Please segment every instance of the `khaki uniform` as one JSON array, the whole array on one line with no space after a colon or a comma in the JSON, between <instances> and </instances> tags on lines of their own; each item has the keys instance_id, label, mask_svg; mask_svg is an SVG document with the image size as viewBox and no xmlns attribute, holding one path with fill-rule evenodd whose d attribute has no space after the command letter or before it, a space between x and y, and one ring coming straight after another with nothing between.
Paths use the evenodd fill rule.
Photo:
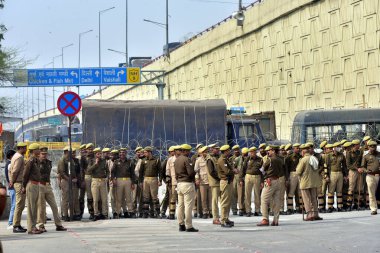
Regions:
<instances>
[{"instance_id":1,"label":"khaki uniform","mask_svg":"<svg viewBox=\"0 0 380 253\"><path fill-rule=\"evenodd\" d=\"M220 178L218 177L217 168L217 162L219 158L219 156L212 155L208 155L206 159L207 161L207 166L208 170L207 171L208 175L208 179L209 185L211 189L212 201L211 200L212 215L214 220L218 220L220 218L219 215L219 208L220 188Z\"/></svg>"},{"instance_id":2,"label":"khaki uniform","mask_svg":"<svg viewBox=\"0 0 380 253\"><path fill-rule=\"evenodd\" d=\"M176 176L175 172L174 163L176 159L176 156L172 156L168 158L166 166L166 176L171 178L171 182L169 186L170 191L169 198L169 214L173 216L174 214L175 216L176 205L178 198L177 189L176 191L177 185Z\"/></svg>"},{"instance_id":3,"label":"khaki uniform","mask_svg":"<svg viewBox=\"0 0 380 253\"><path fill-rule=\"evenodd\" d=\"M99 159L98 164L94 159L92 164L91 162L88 167L88 171L92 178L91 186L91 190L94 201L94 212L95 216L99 216L101 214L106 217L108 217L108 201L107 196L108 198L107 182L108 178L109 170L107 163L105 159ZM99 209L99 201L101 201L102 205L101 209Z\"/></svg>"},{"instance_id":4,"label":"khaki uniform","mask_svg":"<svg viewBox=\"0 0 380 253\"><path fill-rule=\"evenodd\" d=\"M161 205L161 218L163 218L166 216L166 212L168 208L170 203L170 199L171 187L170 182L168 182L168 178L171 178L168 176L166 176L166 172L167 162L170 157L168 157L162 162L161 166L162 170L161 171L161 178L165 183L165 194L162 200Z\"/></svg>"},{"instance_id":5,"label":"khaki uniform","mask_svg":"<svg viewBox=\"0 0 380 253\"><path fill-rule=\"evenodd\" d=\"M134 214L136 211L133 204L132 197L132 186L135 181L135 172L134 174L135 165L133 161L129 159L122 160L124 159L120 158L114 162L111 170L112 172L112 179L116 180L116 187L115 185L117 199L116 202L116 209L118 214L122 208L123 214L128 212ZM128 210L124 207L122 207L123 202L127 202L126 203Z\"/></svg>"},{"instance_id":6,"label":"khaki uniform","mask_svg":"<svg viewBox=\"0 0 380 253\"><path fill-rule=\"evenodd\" d=\"M300 159L302 158L300 154L298 153L293 153L286 158L285 161L286 170L287 170L289 174L288 178L289 182L289 186L287 202L287 209L290 210L294 210L294 202L293 198L295 197L297 191L298 193L299 191L299 179L296 173L296 169ZM297 202L301 203L303 201L300 199L295 199L295 202Z\"/></svg>"},{"instance_id":7,"label":"khaki uniform","mask_svg":"<svg viewBox=\"0 0 380 253\"><path fill-rule=\"evenodd\" d=\"M192 210L194 205L195 197L195 172L193 167L189 158L182 155L177 157L174 163L175 170L176 174L177 185L178 195L178 219L179 225L185 225L187 230L188 229L192 228Z\"/></svg>"},{"instance_id":8,"label":"khaki uniform","mask_svg":"<svg viewBox=\"0 0 380 253\"><path fill-rule=\"evenodd\" d=\"M297 166L296 171L297 174L300 178L300 187L302 195L306 213L308 218L317 217L319 216L318 213L317 190L320 184L320 177L319 168L313 168L309 163L311 156L310 154L306 154L300 161Z\"/></svg>"},{"instance_id":9,"label":"khaki uniform","mask_svg":"<svg viewBox=\"0 0 380 253\"><path fill-rule=\"evenodd\" d=\"M85 203L85 197L86 193L85 189L85 171L84 173L85 167L85 162L86 158L83 156L78 156L80 167L80 172L78 175L79 182L78 185L79 194L78 192L79 198L80 213L81 217L82 217L84 213Z\"/></svg>"},{"instance_id":10,"label":"khaki uniform","mask_svg":"<svg viewBox=\"0 0 380 253\"><path fill-rule=\"evenodd\" d=\"M273 211L274 215L273 222L278 223L279 218L280 204L280 200L281 188L279 180L280 171L284 165L283 160L276 156L274 157L269 157L264 164L263 167L265 173L264 178L264 187L261 194L261 210L263 218L264 219L269 221L269 214L268 210L273 198Z\"/></svg>"},{"instance_id":11,"label":"khaki uniform","mask_svg":"<svg viewBox=\"0 0 380 253\"><path fill-rule=\"evenodd\" d=\"M212 201L212 193L210 185L209 187L208 173L207 162L207 158L201 156L197 158L194 169L196 173L196 179L199 180L200 184L201 201L202 205L202 211L203 215L207 215L207 216L211 213Z\"/></svg>"},{"instance_id":12,"label":"khaki uniform","mask_svg":"<svg viewBox=\"0 0 380 253\"><path fill-rule=\"evenodd\" d=\"M326 179L328 176L328 170L326 161L327 155L323 153L321 155L320 153L318 159L321 170L320 173L320 185L317 192L318 196L318 210L324 212L326 208L326 196L328 184L329 184Z\"/></svg>"},{"instance_id":13,"label":"khaki uniform","mask_svg":"<svg viewBox=\"0 0 380 253\"><path fill-rule=\"evenodd\" d=\"M160 206L158 196L158 188L159 178L161 170L161 163L159 159L154 157L150 158L146 158L142 161L139 174L140 179L139 181L143 183L143 213L147 216L149 212L149 205L151 199L156 213L157 217L160 213Z\"/></svg>"},{"instance_id":14,"label":"khaki uniform","mask_svg":"<svg viewBox=\"0 0 380 253\"><path fill-rule=\"evenodd\" d=\"M58 210L53 191L50 182L50 175L52 167L52 162L48 159L40 161L39 165L41 177L39 188L38 209L37 221L37 225L39 228L44 227L44 223L46 222L46 203L48 203L52 210L55 224L57 226L62 226L62 223L60 219Z\"/></svg>"},{"instance_id":15,"label":"khaki uniform","mask_svg":"<svg viewBox=\"0 0 380 253\"><path fill-rule=\"evenodd\" d=\"M218 176L220 179L220 194L221 216L221 222L222 224L226 224L229 220L229 214L231 206L232 184L233 179L234 175L233 169L228 159L225 155L221 155L219 159L218 158L217 166Z\"/></svg>"},{"instance_id":16,"label":"khaki uniform","mask_svg":"<svg viewBox=\"0 0 380 253\"><path fill-rule=\"evenodd\" d=\"M68 213L70 206L69 192L70 188L69 175L68 158L62 157L58 163L58 173L61 179L60 185L62 194L61 208L61 212L64 217L68 217L70 213ZM72 192L73 210L69 210L76 216L80 215L79 201L78 190L78 182L71 182ZM77 179L78 181L75 168L74 159L71 163L71 168L70 172L72 180Z\"/></svg>"},{"instance_id":17,"label":"khaki uniform","mask_svg":"<svg viewBox=\"0 0 380 253\"><path fill-rule=\"evenodd\" d=\"M142 182L139 181L140 170L143 159L134 159L134 163L136 164L135 169L135 175L136 181L134 182L136 186L134 190L132 192L132 198L134 205L134 209L138 211L140 217L141 216L142 218L143 210L143 199ZM150 203L151 209L153 209L153 207L152 203Z\"/></svg>"},{"instance_id":18,"label":"khaki uniform","mask_svg":"<svg viewBox=\"0 0 380 253\"><path fill-rule=\"evenodd\" d=\"M233 156L231 157L230 162L234 169L238 170L237 171L234 176L234 178L232 184L233 192L232 190L231 207L232 211L235 212L239 211L245 213L245 203L244 198L245 200L244 180L243 182L243 186L240 186L240 172L241 172L244 161L245 156L244 158L242 155L238 156L239 157Z\"/></svg>"},{"instance_id":19,"label":"khaki uniform","mask_svg":"<svg viewBox=\"0 0 380 253\"><path fill-rule=\"evenodd\" d=\"M284 210L284 205L286 190L286 183L287 179L286 178L289 173L285 170L287 169L286 166L283 166L283 168L280 173L279 180L281 189L280 200L280 211L283 212ZM286 156L283 156L279 155L279 158L283 160L283 161L285 165L285 162ZM273 202L271 206L273 210Z\"/></svg>"},{"instance_id":20,"label":"khaki uniform","mask_svg":"<svg viewBox=\"0 0 380 253\"><path fill-rule=\"evenodd\" d=\"M109 195L111 206L112 214L116 214L115 213L119 214L120 210L116 208L116 204L117 198L116 196L117 188L114 184L112 179L110 179L109 182ZM112 170L115 160L110 159L108 160L107 161L107 165L109 169L110 169L109 174L112 175ZM123 207L125 207L124 205Z\"/></svg>"},{"instance_id":21,"label":"khaki uniform","mask_svg":"<svg viewBox=\"0 0 380 253\"><path fill-rule=\"evenodd\" d=\"M260 212L261 206L261 183L263 182L263 178L262 174L260 170L263 164L263 158L256 156L255 158L249 157L245 160L242 169L240 173L240 181L245 183L245 209L248 214L252 212L251 202L252 196L252 189L254 192L254 199L255 213Z\"/></svg>"},{"instance_id":22,"label":"khaki uniform","mask_svg":"<svg viewBox=\"0 0 380 253\"><path fill-rule=\"evenodd\" d=\"M373 154L369 153L365 155L364 156L362 160L361 166L367 174L366 177L366 181L368 189L369 199L369 205L372 212L377 212L377 210L376 191L379 183L380 167L380 153L376 151Z\"/></svg>"},{"instance_id":23,"label":"khaki uniform","mask_svg":"<svg viewBox=\"0 0 380 253\"><path fill-rule=\"evenodd\" d=\"M94 162L94 155L92 154L88 154L84 161L82 166L84 167L84 174L85 190L87 198L87 206L90 216L93 216L94 214L94 205L92 193L91 188L92 181L92 177L88 169L89 164L93 164Z\"/></svg>"},{"instance_id":24,"label":"khaki uniform","mask_svg":"<svg viewBox=\"0 0 380 253\"><path fill-rule=\"evenodd\" d=\"M194 205L193 210L194 216L197 216L199 213L199 217L201 217L203 216L202 209L201 196L200 187L196 185L195 186L195 192L196 196ZM199 156L196 152L190 159L190 163L193 168L194 168L196 160Z\"/></svg>"},{"instance_id":25,"label":"khaki uniform","mask_svg":"<svg viewBox=\"0 0 380 253\"><path fill-rule=\"evenodd\" d=\"M11 166L9 172L9 177L10 181L14 184L14 187L16 195L16 202L13 220L13 226L16 227L20 226L22 213L25 207L26 196L27 195L22 193L22 188L23 174L25 165L23 156L17 152L12 158L11 161Z\"/></svg>"},{"instance_id":26,"label":"khaki uniform","mask_svg":"<svg viewBox=\"0 0 380 253\"><path fill-rule=\"evenodd\" d=\"M36 229L37 219L38 200L39 194L39 184L41 176L40 177L39 161L36 157L32 156L26 163L23 175L23 187L26 188L27 206L27 226L28 232L30 232L35 229Z\"/></svg>"},{"instance_id":27,"label":"khaki uniform","mask_svg":"<svg viewBox=\"0 0 380 253\"><path fill-rule=\"evenodd\" d=\"M327 157L327 163L329 174L330 179L328 193L328 208L331 209L333 208L334 200L334 194L336 191L337 199L337 205L338 209L343 208L343 197L342 193L343 189L343 177L347 176L347 172L346 159L342 153L333 154L335 153L330 153Z\"/></svg>"},{"instance_id":28,"label":"khaki uniform","mask_svg":"<svg viewBox=\"0 0 380 253\"><path fill-rule=\"evenodd\" d=\"M359 206L361 200L359 198L358 191L363 192L363 189L359 189L360 186L362 188L363 184L362 184L358 181L361 180L359 176L358 169L359 168L361 164L362 158L360 150L352 150L346 153L346 161L348 172L349 181L348 196L347 202L349 209L352 205L354 201L355 205Z\"/></svg>"}]
</instances>

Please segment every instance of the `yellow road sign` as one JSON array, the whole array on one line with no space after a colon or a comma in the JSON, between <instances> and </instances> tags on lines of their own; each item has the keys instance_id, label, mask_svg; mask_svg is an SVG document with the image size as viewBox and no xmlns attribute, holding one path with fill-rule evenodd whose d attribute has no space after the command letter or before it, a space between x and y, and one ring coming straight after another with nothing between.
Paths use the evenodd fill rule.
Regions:
<instances>
[{"instance_id":1,"label":"yellow road sign","mask_svg":"<svg viewBox=\"0 0 380 253\"><path fill-rule=\"evenodd\" d=\"M141 77L140 68L133 67L131 68L127 68L127 83L132 84L137 84L141 82Z\"/></svg>"}]
</instances>

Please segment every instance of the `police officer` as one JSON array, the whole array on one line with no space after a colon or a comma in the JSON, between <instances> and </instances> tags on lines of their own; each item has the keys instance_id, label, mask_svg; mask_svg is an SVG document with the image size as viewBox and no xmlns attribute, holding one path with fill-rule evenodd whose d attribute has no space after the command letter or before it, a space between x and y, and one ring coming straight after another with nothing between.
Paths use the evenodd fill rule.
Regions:
<instances>
[{"instance_id":1,"label":"police officer","mask_svg":"<svg viewBox=\"0 0 380 253\"><path fill-rule=\"evenodd\" d=\"M94 221L101 219L108 219L108 202L107 197L108 193L107 188L107 182L109 173L109 169L106 160L102 158L102 153L100 148L95 148L93 151L95 155L95 159L91 160L88 167L88 173L92 176L91 189L92 195L94 199ZM100 208L99 201L101 201L102 205Z\"/></svg>"},{"instance_id":2,"label":"police officer","mask_svg":"<svg viewBox=\"0 0 380 253\"><path fill-rule=\"evenodd\" d=\"M267 151L265 150L267 146L266 143L261 143L259 146L259 151L257 155L258 156L262 158L263 158L267 155Z\"/></svg>"},{"instance_id":3,"label":"police officer","mask_svg":"<svg viewBox=\"0 0 380 253\"><path fill-rule=\"evenodd\" d=\"M195 185L196 197L193 209L194 216L195 218L199 216L199 218L202 218L203 216L202 210L201 195L198 185ZM202 143L198 143L195 148L195 152L191 157L190 162L191 160L191 165L194 167L196 160L200 155L198 151L199 151L200 147L201 149L204 145Z\"/></svg>"},{"instance_id":4,"label":"police officer","mask_svg":"<svg viewBox=\"0 0 380 253\"><path fill-rule=\"evenodd\" d=\"M261 209L261 201L260 197L263 180L263 176L260 170L263 164L263 159L256 154L257 147L251 147L249 150L249 156L244 162L242 169L240 173L240 184L243 185L242 183L244 180L245 190L245 203L246 217L250 217L252 214L251 202L252 190L254 191L254 200L255 210L253 214L255 216L260 216L261 214L260 207Z\"/></svg>"},{"instance_id":5,"label":"police officer","mask_svg":"<svg viewBox=\"0 0 380 253\"><path fill-rule=\"evenodd\" d=\"M77 158L79 159L80 168L80 172L78 175L78 186L79 194L78 192L79 197L80 215L81 219L83 217L85 205L84 201L85 195L85 185L86 187L85 180L85 172L84 170L86 166L86 144L82 144L79 150L80 154Z\"/></svg>"},{"instance_id":6,"label":"police officer","mask_svg":"<svg viewBox=\"0 0 380 253\"><path fill-rule=\"evenodd\" d=\"M232 184L231 206L231 208L234 216L238 214L238 195L239 181L239 177L238 173L241 159L240 158L241 153L240 152L240 146L235 144L232 148L233 155L232 153L232 155L229 159L230 164L232 165L234 174L234 178Z\"/></svg>"},{"instance_id":7,"label":"police officer","mask_svg":"<svg viewBox=\"0 0 380 253\"><path fill-rule=\"evenodd\" d=\"M167 182L169 193L169 219L174 220L175 218L176 204L178 199L177 188L176 174L175 173L174 163L177 157L181 155L180 146L172 146L170 150L169 148L170 156L167 162L165 170L166 170L166 174Z\"/></svg>"},{"instance_id":8,"label":"police officer","mask_svg":"<svg viewBox=\"0 0 380 253\"><path fill-rule=\"evenodd\" d=\"M109 180L109 193L111 205L112 215L113 213L113 219L118 218L120 210L117 210L116 207L116 186L113 185L113 180ZM109 173L112 175L112 170L114 163L119 157L119 150L113 149L115 150L111 150L110 155L110 159L106 162L108 162L108 168L112 168L111 169Z\"/></svg>"},{"instance_id":9,"label":"police officer","mask_svg":"<svg viewBox=\"0 0 380 253\"><path fill-rule=\"evenodd\" d=\"M187 144L183 144L180 149L181 149L182 154L175 159L174 165L177 183L178 195L178 213L179 231L198 232L198 229L195 229L192 224L192 216L191 214L193 207L195 199L195 172L190 160L189 155L191 150L191 146Z\"/></svg>"},{"instance_id":10,"label":"police officer","mask_svg":"<svg viewBox=\"0 0 380 253\"><path fill-rule=\"evenodd\" d=\"M348 210L350 211L351 209L356 210L358 209L361 200L359 198L358 191L363 192L363 189L359 189L359 187L362 188L363 184L359 182L359 177L361 177L360 173L358 173L358 168L360 168L362 159L361 153L359 149L360 149L360 140L356 139L352 141L352 147L350 151L346 153L346 161L347 167L349 171L348 175L349 179L348 198Z\"/></svg>"},{"instance_id":11,"label":"police officer","mask_svg":"<svg viewBox=\"0 0 380 253\"><path fill-rule=\"evenodd\" d=\"M305 220L306 221L323 220L319 216L318 211L317 192L320 185L320 169L318 159L310 154L311 145L307 144L300 145L302 152L303 157L299 162L296 169L296 173L300 178L300 188L307 216Z\"/></svg>"},{"instance_id":12,"label":"police officer","mask_svg":"<svg viewBox=\"0 0 380 253\"><path fill-rule=\"evenodd\" d=\"M114 187L116 186L116 194L117 198L116 203L116 209L118 212L123 208L124 218L136 218L135 210L132 199L132 192L135 187L134 183L135 181L135 176L134 172L135 166L134 162L130 159L127 158L126 154L126 150L121 149L119 154L120 158L115 161L111 170L112 172L112 179ZM122 207L122 203L126 200L128 211L125 207Z\"/></svg>"},{"instance_id":13,"label":"police officer","mask_svg":"<svg viewBox=\"0 0 380 253\"><path fill-rule=\"evenodd\" d=\"M210 217L212 216L214 225L219 225L221 224L219 214L219 208L220 186L220 179L218 175L217 164L218 160L220 156L220 147L216 144L210 144L212 145L208 146L211 150L211 153L207 156L206 161L207 159L207 165L208 171L207 169L209 185L211 189L212 198L212 202L211 206L212 210L212 214Z\"/></svg>"},{"instance_id":14,"label":"police officer","mask_svg":"<svg viewBox=\"0 0 380 253\"><path fill-rule=\"evenodd\" d=\"M139 181L140 170L142 162L144 157L143 148L141 147L136 147L134 151L135 151L134 164L135 162L135 176L136 180L135 183L136 187L133 191L133 197L134 209L139 211L138 212L138 217L141 218L143 217L143 206L142 189L142 185Z\"/></svg>"},{"instance_id":15,"label":"police officer","mask_svg":"<svg viewBox=\"0 0 380 253\"><path fill-rule=\"evenodd\" d=\"M327 157L327 162L329 177L328 201L328 211L329 213L333 212L334 194L336 192L338 212L343 211L343 197L342 193L343 189L343 180L347 180L347 171L346 160L344 156L341 151L340 142L336 142L333 146L333 150Z\"/></svg>"},{"instance_id":16,"label":"police officer","mask_svg":"<svg viewBox=\"0 0 380 253\"><path fill-rule=\"evenodd\" d=\"M173 146L170 146L168 150L168 154L164 160L161 165L161 177L162 179L165 183L166 188L165 190L165 194L162 200L161 205L161 213L160 215L161 219L167 218L166 213L169 205L170 199L170 179L169 175L167 178L166 173L166 169L168 160L174 153L174 151Z\"/></svg>"},{"instance_id":17,"label":"police officer","mask_svg":"<svg viewBox=\"0 0 380 253\"><path fill-rule=\"evenodd\" d=\"M22 181L23 179L23 174L25 166L24 156L27 150L27 144L18 141L17 146L17 150L16 154L12 157L11 161L11 165L10 169L8 173L10 182L9 183L9 187L14 187L16 194L16 202L14 215L13 220L13 233L25 233L28 229L24 229L21 225L21 219L22 213L25 207L25 203L26 197L25 192L23 189Z\"/></svg>"},{"instance_id":18,"label":"police officer","mask_svg":"<svg viewBox=\"0 0 380 253\"><path fill-rule=\"evenodd\" d=\"M229 220L229 214L231 206L231 202L232 184L234 176L233 168L229 161L230 149L230 145L223 145L219 150L223 153L218 160L217 164L218 176L220 179L220 194L221 216L221 226L227 228L234 226L234 222Z\"/></svg>"},{"instance_id":19,"label":"police officer","mask_svg":"<svg viewBox=\"0 0 380 253\"><path fill-rule=\"evenodd\" d=\"M39 183L41 179L40 171L39 166L39 159L40 151L38 143L31 143L28 148L30 152L30 159L26 162L24 171L23 172L23 187L22 192L26 193L27 201L27 222L28 234L41 234L42 232L36 228L37 220L38 199L39 195Z\"/></svg>"},{"instance_id":20,"label":"police officer","mask_svg":"<svg viewBox=\"0 0 380 253\"><path fill-rule=\"evenodd\" d=\"M263 166L264 180L264 187L261 194L261 210L263 217L262 221L256 225L259 226L269 226L269 206L272 199L273 199L273 209L274 217L271 226L279 226L279 220L280 200L281 188L279 180L280 171L284 165L282 159L278 157L278 146L270 146L268 153L268 158Z\"/></svg>"},{"instance_id":21,"label":"police officer","mask_svg":"<svg viewBox=\"0 0 380 253\"><path fill-rule=\"evenodd\" d=\"M71 161L71 167L69 173L69 147L67 146L63 149L64 153L59 161L57 170L60 178L60 186L62 194L61 209L62 214L65 221L70 221L69 217L68 212L70 206L69 204L70 198L69 200L69 195L70 183L72 188L72 196L73 210L70 210L70 213L73 213L74 220L77 220L80 215L79 205L78 192L77 185L78 181L73 158ZM71 183L70 180L70 174L71 176Z\"/></svg>"},{"instance_id":22,"label":"police officer","mask_svg":"<svg viewBox=\"0 0 380 253\"><path fill-rule=\"evenodd\" d=\"M362 161L361 166L358 170L359 173L366 173L366 181L368 189L369 197L369 203L371 211L371 215L376 215L377 213L376 191L379 183L380 167L380 154L377 150L377 142L370 140L367 144L370 151L363 157Z\"/></svg>"},{"instance_id":23,"label":"police officer","mask_svg":"<svg viewBox=\"0 0 380 253\"><path fill-rule=\"evenodd\" d=\"M321 214L326 212L326 195L328 184L327 177L328 179L328 173L326 161L326 155L330 150L330 145L332 149L332 145L327 142L326 140L325 140L321 142L319 146L322 151L319 155L320 157L320 165L322 168L320 175L320 186L318 189L318 210Z\"/></svg>"},{"instance_id":24,"label":"police officer","mask_svg":"<svg viewBox=\"0 0 380 253\"><path fill-rule=\"evenodd\" d=\"M151 198L152 200L155 212L155 217L160 218L160 206L158 196L158 187L161 186L161 178L158 178L162 175L160 174L161 170L161 163L159 159L153 156L152 151L153 151L152 147L144 147L144 153L145 159L142 161L140 171L139 173L140 179L139 181L143 183L143 214L144 212L143 218L148 218L149 208L149 203Z\"/></svg>"},{"instance_id":25,"label":"police officer","mask_svg":"<svg viewBox=\"0 0 380 253\"><path fill-rule=\"evenodd\" d=\"M39 188L38 209L37 222L37 226L40 231L46 232L44 225L46 218L46 201L49 205L53 213L54 220L56 227L56 231L66 231L67 229L63 227L60 219L58 210L53 191L50 182L50 176L52 168L52 162L47 158L48 152L48 147L41 147L41 151L39 159L39 167L41 176Z\"/></svg>"},{"instance_id":26,"label":"police officer","mask_svg":"<svg viewBox=\"0 0 380 253\"><path fill-rule=\"evenodd\" d=\"M287 202L287 214L290 215L294 213L294 202L293 198L294 198L296 194L295 193L299 191L299 179L296 173L296 168L298 164L300 159L302 158L300 154L300 143L296 143L292 145L293 149L293 153L286 158L285 161L286 170L289 174L288 179L289 188ZM300 200L296 198L295 201L297 202Z\"/></svg>"},{"instance_id":27,"label":"police officer","mask_svg":"<svg viewBox=\"0 0 380 253\"><path fill-rule=\"evenodd\" d=\"M85 189L87 197L87 205L88 211L90 215L90 220L94 219L94 206L92 193L91 189L92 179L91 174L88 169L89 164L94 164L95 162L94 154L93 150L95 145L91 143L87 143L89 144L86 144L86 158L82 165L83 166L85 177L84 175L85 181Z\"/></svg>"},{"instance_id":28,"label":"police officer","mask_svg":"<svg viewBox=\"0 0 380 253\"><path fill-rule=\"evenodd\" d=\"M206 146L199 149L199 153L200 155L197 159L195 165L194 170L196 173L196 183L199 187L201 195L202 208L203 218L206 219L210 217L210 212L212 204L212 195L211 188L209 185L208 174L207 169L208 171L207 165L208 147Z\"/></svg>"}]
</instances>

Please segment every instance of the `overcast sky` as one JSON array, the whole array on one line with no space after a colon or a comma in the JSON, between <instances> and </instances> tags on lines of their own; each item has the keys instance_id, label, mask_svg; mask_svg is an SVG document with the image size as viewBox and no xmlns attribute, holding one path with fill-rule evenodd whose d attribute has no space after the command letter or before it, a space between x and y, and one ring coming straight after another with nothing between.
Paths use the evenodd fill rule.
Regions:
<instances>
[{"instance_id":1,"label":"overcast sky","mask_svg":"<svg viewBox=\"0 0 380 253\"><path fill-rule=\"evenodd\" d=\"M93 31L81 37L81 67L98 67L98 11L112 7L116 8L101 14L101 36L102 66L116 66L121 62L125 62L125 56L106 50L109 48L120 51L125 52L126 36L126 0L6 0L4 9L0 11L0 22L6 25L8 29L3 42L3 47L14 47L20 49L27 59L36 59L29 68L41 68L52 62L52 58L61 54L61 48L72 43L75 45L64 49L64 67L78 67L78 47L79 33L92 29ZM189 36L200 32L227 17L238 8L238 0L169 0L169 42L180 41ZM162 47L165 43L165 29L150 23L144 22L143 18L163 23L165 22L165 0L128 0L129 56L150 56L155 57L162 54ZM0 93L13 96L18 93L22 96L21 89L2 89ZM55 67L61 67L62 61L59 57L55 59ZM82 94L87 93L95 88L84 89ZM49 99L48 107L51 107L52 99ZM254 0L244 1L246 5ZM33 93L36 97L36 89ZM51 63L48 67L52 67Z\"/></svg>"}]
</instances>

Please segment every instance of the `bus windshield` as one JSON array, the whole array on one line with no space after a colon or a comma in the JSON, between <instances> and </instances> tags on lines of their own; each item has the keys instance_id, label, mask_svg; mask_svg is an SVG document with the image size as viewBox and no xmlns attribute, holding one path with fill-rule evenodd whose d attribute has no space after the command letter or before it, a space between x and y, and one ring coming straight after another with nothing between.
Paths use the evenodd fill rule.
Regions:
<instances>
[{"instance_id":1,"label":"bus windshield","mask_svg":"<svg viewBox=\"0 0 380 253\"><path fill-rule=\"evenodd\" d=\"M350 140L357 139L361 140L365 136L369 136L378 143L380 139L380 109L347 109L345 110L331 110L309 111L305 111L298 114L294 120L292 131L292 142L304 143L312 140L316 145L325 140L331 143L343 140L344 139Z\"/></svg>"}]
</instances>

